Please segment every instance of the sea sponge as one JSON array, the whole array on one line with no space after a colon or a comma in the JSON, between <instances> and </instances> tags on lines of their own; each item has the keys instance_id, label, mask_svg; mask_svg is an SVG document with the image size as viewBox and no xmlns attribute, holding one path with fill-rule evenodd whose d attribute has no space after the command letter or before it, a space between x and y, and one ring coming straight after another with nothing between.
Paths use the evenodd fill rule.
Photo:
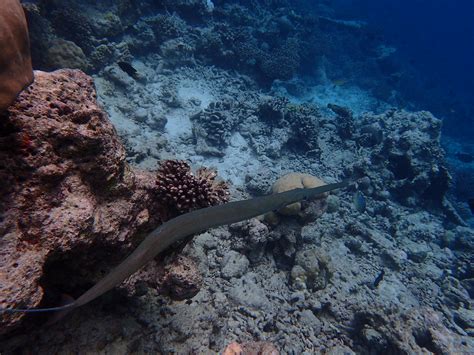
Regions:
<instances>
[{"instance_id":1,"label":"sea sponge","mask_svg":"<svg viewBox=\"0 0 474 355\"><path fill-rule=\"evenodd\" d=\"M325 182L320 179L309 174L293 172L285 175L280 178L273 184L272 189L272 193L274 194L291 190L298 188L311 188L320 186L325 185ZM281 214L289 216L293 215L299 215L302 207L301 202L298 202L291 204L284 207L277 211Z\"/></svg>"},{"instance_id":2,"label":"sea sponge","mask_svg":"<svg viewBox=\"0 0 474 355\"><path fill-rule=\"evenodd\" d=\"M14 100L19 92L27 85L33 81L33 73L30 54L29 43L28 30L24 12L20 3L18 0L0 0L0 98L0 111L6 109Z\"/></svg>"},{"instance_id":3,"label":"sea sponge","mask_svg":"<svg viewBox=\"0 0 474 355\"><path fill-rule=\"evenodd\" d=\"M167 214L169 218L197 209L216 205L228 201L229 197L228 186L225 182L216 180L217 174L214 170L206 168L199 168L194 175L189 165L185 161L173 160L166 160L161 163L158 173L157 186L158 184L158 198L163 199L163 204L167 206L168 210Z\"/></svg>"}]
</instances>

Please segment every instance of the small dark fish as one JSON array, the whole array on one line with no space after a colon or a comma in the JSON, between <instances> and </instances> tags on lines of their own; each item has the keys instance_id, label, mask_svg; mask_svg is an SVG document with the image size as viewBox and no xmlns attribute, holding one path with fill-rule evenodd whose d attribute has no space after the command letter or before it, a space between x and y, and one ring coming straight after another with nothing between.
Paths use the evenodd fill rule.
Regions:
<instances>
[{"instance_id":1,"label":"small dark fish","mask_svg":"<svg viewBox=\"0 0 474 355\"><path fill-rule=\"evenodd\" d=\"M358 212L363 213L366 209L366 200L363 194L359 191L357 191L354 195L353 199L353 203L355 208Z\"/></svg>"},{"instance_id":2,"label":"small dark fish","mask_svg":"<svg viewBox=\"0 0 474 355\"><path fill-rule=\"evenodd\" d=\"M381 281L382 281L385 274L385 270L383 268L382 270L376 278L373 283L373 287L374 289L378 287Z\"/></svg>"},{"instance_id":3,"label":"small dark fish","mask_svg":"<svg viewBox=\"0 0 474 355\"><path fill-rule=\"evenodd\" d=\"M470 198L469 200L468 198L468 204L470 208L472 214L474 215L474 198Z\"/></svg>"},{"instance_id":4,"label":"small dark fish","mask_svg":"<svg viewBox=\"0 0 474 355\"><path fill-rule=\"evenodd\" d=\"M466 153L462 152L459 152L455 154L456 158L462 162L466 163L470 163L474 161L474 156L471 154Z\"/></svg>"},{"instance_id":5,"label":"small dark fish","mask_svg":"<svg viewBox=\"0 0 474 355\"><path fill-rule=\"evenodd\" d=\"M139 75L137 70L129 63L121 61L117 62L117 63L120 68L130 76L135 79L138 79Z\"/></svg>"}]
</instances>

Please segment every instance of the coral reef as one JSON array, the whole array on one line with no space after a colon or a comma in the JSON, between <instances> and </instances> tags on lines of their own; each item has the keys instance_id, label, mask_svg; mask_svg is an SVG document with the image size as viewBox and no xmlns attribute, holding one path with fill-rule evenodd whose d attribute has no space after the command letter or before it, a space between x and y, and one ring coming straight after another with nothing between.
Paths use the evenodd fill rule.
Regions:
<instances>
[{"instance_id":1,"label":"coral reef","mask_svg":"<svg viewBox=\"0 0 474 355\"><path fill-rule=\"evenodd\" d=\"M13 102L17 95L22 89L33 81L33 73L30 54L28 32L25 16L21 5L18 0L2 0L0 3L1 12L0 13L0 46L1 50L0 57L0 111L4 110Z\"/></svg>"},{"instance_id":2,"label":"coral reef","mask_svg":"<svg viewBox=\"0 0 474 355\"><path fill-rule=\"evenodd\" d=\"M136 245L142 233L157 225L161 219L159 211L162 205L155 197L158 192L155 175L132 169L125 161L125 151L105 113L98 106L91 78L79 71L62 70L51 73L35 72L35 82L23 91L2 117L0 142L1 178L4 182L0 191L2 218L0 222L2 259L0 258L2 307L36 307L40 304L50 304L57 301L52 290L57 289L75 296L93 280L101 277L99 270L118 261ZM17 327L27 318L25 314L2 316L1 333L5 334ZM209 176L204 173L203 180Z\"/></svg>"},{"instance_id":3,"label":"coral reef","mask_svg":"<svg viewBox=\"0 0 474 355\"><path fill-rule=\"evenodd\" d=\"M152 289L173 300L181 301L187 299L191 299L198 293L202 286L203 279L195 261L191 258L181 254L173 254L164 261L152 260L141 269L127 279L119 288L126 291L127 294L132 297L139 297L146 293L148 289Z\"/></svg>"},{"instance_id":4,"label":"coral reef","mask_svg":"<svg viewBox=\"0 0 474 355\"><path fill-rule=\"evenodd\" d=\"M284 97L266 97L262 98L256 113L260 120L270 125L275 126L280 126L285 123L281 122L285 119L285 110L289 103L288 99Z\"/></svg>"},{"instance_id":5,"label":"coral reef","mask_svg":"<svg viewBox=\"0 0 474 355\"><path fill-rule=\"evenodd\" d=\"M285 132L284 138L281 136L279 150L288 149L295 151L303 152L307 155L320 156L320 148L318 142L318 132L320 128L319 123L321 116L319 109L315 106L311 104L298 104L290 103L289 100L283 97L262 97L255 112L256 117L267 125L271 133L275 134L275 129L283 129ZM274 153L275 156L280 153Z\"/></svg>"},{"instance_id":6,"label":"coral reef","mask_svg":"<svg viewBox=\"0 0 474 355\"><path fill-rule=\"evenodd\" d=\"M184 34L187 28L185 21L181 19L178 15L174 14L170 15L168 14L158 14L158 15L147 17L143 19L152 29L156 39L160 42L164 42L167 40L174 39Z\"/></svg>"},{"instance_id":7,"label":"coral reef","mask_svg":"<svg viewBox=\"0 0 474 355\"><path fill-rule=\"evenodd\" d=\"M258 58L259 67L265 78L271 81L275 79L287 80L292 78L299 68L300 63L299 48L298 40L294 39L289 39L279 47L267 53L263 53L259 59Z\"/></svg>"},{"instance_id":8,"label":"coral reef","mask_svg":"<svg viewBox=\"0 0 474 355\"><path fill-rule=\"evenodd\" d=\"M230 112L231 102L216 103L212 102L205 110L200 112L191 118L193 120L199 122L199 127L195 127L195 134L198 136L204 136L209 145L221 148L225 147L230 137L230 135L236 124L236 117ZM204 130L204 132L198 133L200 130Z\"/></svg>"},{"instance_id":9,"label":"coral reef","mask_svg":"<svg viewBox=\"0 0 474 355\"><path fill-rule=\"evenodd\" d=\"M324 254L319 252L315 249L305 249L307 250L302 250L296 253L295 258L295 264L291 270L291 278L292 286L298 289L307 289L313 292L324 289L329 283L331 278L332 268L330 262Z\"/></svg>"},{"instance_id":10,"label":"coral reef","mask_svg":"<svg viewBox=\"0 0 474 355\"><path fill-rule=\"evenodd\" d=\"M258 219L255 218L250 220L234 224L230 226L230 230L237 236L241 236L235 242L233 248L243 254L253 263L257 262L263 258L265 253L265 249L267 245L271 240L270 231L269 227L264 223Z\"/></svg>"},{"instance_id":11,"label":"coral reef","mask_svg":"<svg viewBox=\"0 0 474 355\"><path fill-rule=\"evenodd\" d=\"M314 105L308 104L297 105L293 104L287 106L285 118L289 123L292 129L292 136L287 144L293 148L300 149L306 152L306 154L316 155L316 156L320 154L317 140L318 138L318 133L319 129L318 120L321 116L320 112Z\"/></svg>"},{"instance_id":12,"label":"coral reef","mask_svg":"<svg viewBox=\"0 0 474 355\"><path fill-rule=\"evenodd\" d=\"M348 139L352 138L355 129L354 125L353 114L349 108L340 106L335 104L328 104L327 107L331 110L337 115L338 121L338 133L342 139Z\"/></svg>"},{"instance_id":13,"label":"coral reef","mask_svg":"<svg viewBox=\"0 0 474 355\"><path fill-rule=\"evenodd\" d=\"M391 190L398 180L390 174L390 149L384 150L386 139L396 139L396 152L403 147L405 154L411 156L418 177L428 176L433 166L444 166L442 150L439 146L437 120L422 112L388 111L382 114L346 115L343 105L339 111L345 118L328 111L295 105L284 99L275 99L275 109L262 109L269 98L260 94L246 80L221 70L204 68L177 69L173 72L147 69L153 65L153 57L142 66L151 73L149 83L159 89L150 93L135 82L124 86L105 86L99 81L99 87L112 91L105 96L112 112L126 112L130 121L117 121L125 140L142 148L141 154L153 162L163 156L188 157L194 166L210 161L236 181L239 193L268 194L269 182L291 171L306 171L329 182L348 176L365 176L358 180L357 188L365 196L367 207L362 213L353 207L351 194L330 195L327 200L330 209L318 218L300 220L290 216L275 226L256 219L201 234L182 251L195 261L203 279L200 291L188 302L170 302L157 294L156 287L133 298L134 305L126 320L156 327L158 336L141 340L139 347L184 352L199 348L201 352L220 351L232 340L254 338L270 340L282 352L362 351L388 343L394 349L409 349L414 353L423 351L425 337L417 335L414 341L410 334L420 323L406 330L401 325L412 309L427 307L427 312L442 318L444 323L437 330L447 335L443 339L433 330L433 342L452 349L466 349L467 336L457 336L469 329L467 306L471 273L469 245L470 232L455 228L445 229L446 220L435 203L425 197L416 186L407 183L399 189ZM206 109L211 102L223 102L226 96L232 96L250 108L232 132L223 159L199 155L192 130L197 121L186 119ZM135 122L136 102L142 102L149 115L155 110L168 118L163 133L168 143L157 152L138 136L152 138L157 132L150 129L150 118L143 119L133 134L123 130L124 122ZM295 149L291 139L298 136L299 123L304 124L305 116L310 117L316 132L320 156L307 155L308 147ZM356 315L373 308L375 298L379 312L365 323ZM377 317L387 324L401 324L396 329L379 331ZM404 135L423 137L423 146L410 137L405 148L399 138ZM77 342L55 343L59 349L76 348ZM405 202L395 191L414 197L413 204ZM169 105L164 91L169 91L178 105ZM234 109L230 106L221 106L220 111L227 116ZM122 312L117 312L115 323L125 324ZM411 339L406 347L395 340L401 338ZM43 349L53 348L43 342ZM412 317L423 319L419 312Z\"/></svg>"},{"instance_id":14,"label":"coral reef","mask_svg":"<svg viewBox=\"0 0 474 355\"><path fill-rule=\"evenodd\" d=\"M223 156L223 151L228 145L232 134L235 130L237 126L246 116L245 107L241 104L233 102L229 100L224 100L221 102L211 102L207 108L190 117L194 125L193 132L197 141L198 151L204 154L214 155L219 156Z\"/></svg>"},{"instance_id":15,"label":"coral reef","mask_svg":"<svg viewBox=\"0 0 474 355\"><path fill-rule=\"evenodd\" d=\"M116 6L107 7L100 4L85 4L74 1L64 4L57 2L41 1L28 9L32 12L32 36L35 40L33 50L35 63L48 64L38 47L48 48L46 43L59 37L73 42L80 47L88 58L104 43L104 39L114 39L112 44L116 49L126 47L132 55L140 54L147 50L160 48L165 60L166 66L194 65L196 59L226 67L231 67L252 73L264 83L269 84L275 79L289 79L301 70L300 64L314 59L319 49L308 39L318 38L318 43L324 40L334 41L336 34L331 40L316 36L319 30L317 21L309 15L303 17L290 10L291 5L287 3L283 4L275 11L271 11L263 4L252 5L255 9L247 5L231 4L220 4L216 6L210 1L192 1L155 3L147 1L136 4L122 2ZM115 59L124 55L121 49L101 62L94 58L93 68L98 70ZM260 27L258 31L252 31L251 26ZM203 27L195 27L194 23L200 23ZM342 41L346 33L340 35ZM259 13L256 19L253 13Z\"/></svg>"},{"instance_id":16,"label":"coral reef","mask_svg":"<svg viewBox=\"0 0 474 355\"><path fill-rule=\"evenodd\" d=\"M122 258L148 229L175 215L197 207L189 197L201 189L198 177L189 167L214 166L231 185L237 199L270 193L272 182L293 171L306 172L328 183L348 178L356 181L350 188L313 201L303 201L290 217L279 213L209 230L148 264L119 287L55 327L28 332L29 344L19 337L0 343L0 352L77 353L212 353L279 352L292 354L415 353L472 353L474 325L472 315L474 234L453 211L449 189L451 176L440 141L441 121L423 109L407 99L411 94L428 97L409 65L400 65L401 56L364 22L338 20L333 2L188 0L56 1L40 1L27 5L35 66L51 69L47 55L52 43L68 40L83 51L99 97L125 147L107 141L112 134L100 113L79 114L74 125L69 120L76 105L56 103L57 92L44 97L40 105L58 121L40 119L41 125L27 135L19 119L2 131L0 161L22 153L28 163L0 170L7 179L2 191L13 185L18 191L4 192L0 202L7 201L0 229L3 234L1 271L27 285L7 297L20 296L18 306L56 305L59 291L76 296ZM452 163L458 152L472 153L472 149L452 145L448 151L457 196L471 192L472 162ZM134 66L140 79L129 76L116 64L122 60ZM207 170L204 191L214 191L214 174ZM153 169L162 162L158 176L139 171L135 167ZM83 127L91 122L98 128L97 137ZM24 324L42 324L37 318L24 317ZM25 282L25 263L35 268ZM181 179L196 187L186 194ZM228 196L208 194L215 203ZM465 202L462 218L471 213ZM88 109L99 109L91 98ZM89 93L89 84L76 89ZM9 277L0 286L14 284ZM461 115L459 106L450 116ZM31 238L17 242L16 236ZM12 209L18 195L22 200ZM364 209L356 204L362 197Z\"/></svg>"},{"instance_id":17,"label":"coral reef","mask_svg":"<svg viewBox=\"0 0 474 355\"><path fill-rule=\"evenodd\" d=\"M67 40L73 42L87 53L89 53L94 48L96 40L93 22L95 18L88 17L84 7L79 5L79 3L75 3L63 4L59 2L55 2L54 6L55 6L50 15L51 23L53 29L58 36Z\"/></svg>"},{"instance_id":18,"label":"coral reef","mask_svg":"<svg viewBox=\"0 0 474 355\"><path fill-rule=\"evenodd\" d=\"M428 112L410 113L403 111L389 111L381 115L365 115L360 122L355 140L365 150L370 153L370 167L364 163L355 164L352 168L354 173L370 177L375 187L377 178L371 176L374 166L378 166L376 171L386 171L386 177L384 181L385 188L399 201L410 206L432 204L440 207L443 203L450 184L451 178L446 166L443 162L444 152L440 147L441 121ZM381 127L384 127L384 134L381 133Z\"/></svg>"}]
</instances>

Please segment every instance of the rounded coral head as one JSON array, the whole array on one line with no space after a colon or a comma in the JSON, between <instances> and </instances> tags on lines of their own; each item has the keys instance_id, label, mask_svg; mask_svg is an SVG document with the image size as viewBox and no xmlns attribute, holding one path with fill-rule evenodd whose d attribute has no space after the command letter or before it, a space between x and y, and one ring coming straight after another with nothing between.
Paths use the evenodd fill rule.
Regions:
<instances>
[{"instance_id":1,"label":"rounded coral head","mask_svg":"<svg viewBox=\"0 0 474 355\"><path fill-rule=\"evenodd\" d=\"M33 81L33 75L29 44L28 30L25 15L22 6L18 0L0 0L0 112L6 109L15 99L18 94L22 89Z\"/></svg>"},{"instance_id":2,"label":"rounded coral head","mask_svg":"<svg viewBox=\"0 0 474 355\"><path fill-rule=\"evenodd\" d=\"M327 184L320 179L316 177L309 174L303 173L294 172L285 175L280 178L273 184L272 189L272 193L279 193L299 188L312 188L322 186ZM278 212L284 215L298 215L301 210L301 202L297 202L281 208Z\"/></svg>"}]
</instances>

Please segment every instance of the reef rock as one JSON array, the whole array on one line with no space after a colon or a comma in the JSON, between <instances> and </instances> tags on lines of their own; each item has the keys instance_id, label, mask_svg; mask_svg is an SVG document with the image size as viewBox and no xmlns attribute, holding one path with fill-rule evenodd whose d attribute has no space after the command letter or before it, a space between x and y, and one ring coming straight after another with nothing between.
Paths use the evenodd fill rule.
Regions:
<instances>
[{"instance_id":1,"label":"reef rock","mask_svg":"<svg viewBox=\"0 0 474 355\"><path fill-rule=\"evenodd\" d=\"M103 275L100 270L107 270L117 264L140 240L143 234L160 223L160 207L153 195L157 192L156 175L131 168L125 161L125 151L108 117L98 105L92 79L79 70L61 70L51 73L35 72L35 82L20 94L17 99L2 116L0 122L0 214L0 295L0 308L24 308L53 305L57 303L57 295L52 289L75 297ZM3 316L0 323L0 334L4 334L19 326L27 315L18 313Z\"/></svg>"},{"instance_id":2,"label":"reef rock","mask_svg":"<svg viewBox=\"0 0 474 355\"><path fill-rule=\"evenodd\" d=\"M1 10L0 15L0 111L6 109L13 101L19 92L27 85L33 81L33 74L30 54L28 32L25 16L21 5L18 0L0 0L0 6Z\"/></svg>"},{"instance_id":3,"label":"reef rock","mask_svg":"<svg viewBox=\"0 0 474 355\"><path fill-rule=\"evenodd\" d=\"M120 285L120 289L128 295L132 297L145 295L147 288L157 289L160 294L165 295L170 299L179 301L192 298L200 291L203 280L198 267L195 261L189 257L181 254L177 254L165 261L162 259L158 260L156 259L149 262L141 269L132 275Z\"/></svg>"}]
</instances>

